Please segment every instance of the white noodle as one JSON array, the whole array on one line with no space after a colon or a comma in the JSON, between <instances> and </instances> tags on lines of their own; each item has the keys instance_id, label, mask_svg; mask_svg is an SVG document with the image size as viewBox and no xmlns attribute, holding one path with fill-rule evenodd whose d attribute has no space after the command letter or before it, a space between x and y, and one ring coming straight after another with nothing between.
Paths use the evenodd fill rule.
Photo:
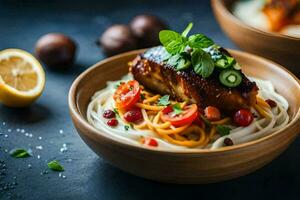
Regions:
<instances>
[{"instance_id":1,"label":"white noodle","mask_svg":"<svg viewBox=\"0 0 300 200\"><path fill-rule=\"evenodd\" d=\"M257 117L248 127L237 127L230 125L231 130L229 135L221 137L217 134L213 137L213 142L204 147L195 147L194 149L208 148L213 149L217 149L223 147L225 138L230 138L234 144L240 144L258 139L270 134L282 128L287 125L289 121L289 117L287 113L288 105L287 100L276 92L274 87L271 82L254 78L249 78L250 80L255 81L260 90L258 96L264 99L271 99L277 102L277 106L271 110L267 111L271 118L269 119ZM112 97L114 92L114 86L121 81L116 81L112 82L108 82L107 87L104 89L95 93L90 102L87 109L87 119L89 123L97 129L120 141L127 143L139 144L140 138L143 137L151 137L155 138L159 144L158 148L177 149L189 149L185 147L171 144L159 137L150 130L135 130L133 129L125 130L124 126L127 125L123 120L119 120L117 127L112 128L106 124L107 119L103 119L102 115L105 110L114 108L115 106L114 101ZM128 75L122 78L122 81L126 81L132 79L132 76ZM255 115L260 116L254 108L250 109Z\"/></svg>"}]
</instances>

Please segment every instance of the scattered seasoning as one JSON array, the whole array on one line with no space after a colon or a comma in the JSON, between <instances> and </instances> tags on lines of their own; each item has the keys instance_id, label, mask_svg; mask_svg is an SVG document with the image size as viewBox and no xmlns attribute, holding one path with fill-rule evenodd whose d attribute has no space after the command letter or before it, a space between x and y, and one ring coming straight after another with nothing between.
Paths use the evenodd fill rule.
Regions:
<instances>
[{"instance_id":1,"label":"scattered seasoning","mask_svg":"<svg viewBox=\"0 0 300 200\"><path fill-rule=\"evenodd\" d=\"M119 116L119 113L117 108L115 108L113 109L115 114L118 116Z\"/></svg>"},{"instance_id":2,"label":"scattered seasoning","mask_svg":"<svg viewBox=\"0 0 300 200\"><path fill-rule=\"evenodd\" d=\"M8 138L8 135L6 134L3 136L6 138Z\"/></svg>"},{"instance_id":3,"label":"scattered seasoning","mask_svg":"<svg viewBox=\"0 0 300 200\"><path fill-rule=\"evenodd\" d=\"M18 149L12 149L9 153L12 157L19 158L23 158L31 156L31 153L28 151L24 149L20 149L20 148Z\"/></svg>"},{"instance_id":4,"label":"scattered seasoning","mask_svg":"<svg viewBox=\"0 0 300 200\"><path fill-rule=\"evenodd\" d=\"M108 125L113 127L118 125L118 120L114 118L111 119L107 121L107 125Z\"/></svg>"},{"instance_id":5,"label":"scattered seasoning","mask_svg":"<svg viewBox=\"0 0 300 200\"><path fill-rule=\"evenodd\" d=\"M28 168L31 169L32 167L32 165L30 164L28 164Z\"/></svg>"},{"instance_id":6,"label":"scattered seasoning","mask_svg":"<svg viewBox=\"0 0 300 200\"><path fill-rule=\"evenodd\" d=\"M33 134L32 134L27 135L31 138L32 136L33 138Z\"/></svg>"},{"instance_id":7,"label":"scattered seasoning","mask_svg":"<svg viewBox=\"0 0 300 200\"><path fill-rule=\"evenodd\" d=\"M115 116L115 112L109 109L107 110L105 110L103 114L103 117L107 119L114 118Z\"/></svg>"},{"instance_id":8,"label":"scattered seasoning","mask_svg":"<svg viewBox=\"0 0 300 200\"><path fill-rule=\"evenodd\" d=\"M6 122L2 122L2 125L5 126L6 124Z\"/></svg>"},{"instance_id":9,"label":"scattered seasoning","mask_svg":"<svg viewBox=\"0 0 300 200\"><path fill-rule=\"evenodd\" d=\"M20 129L18 128L15 130L18 132L20 132Z\"/></svg>"},{"instance_id":10,"label":"scattered seasoning","mask_svg":"<svg viewBox=\"0 0 300 200\"><path fill-rule=\"evenodd\" d=\"M20 133L25 133L25 130L23 129L19 130L22 132Z\"/></svg>"},{"instance_id":11,"label":"scattered seasoning","mask_svg":"<svg viewBox=\"0 0 300 200\"><path fill-rule=\"evenodd\" d=\"M54 160L52 161L47 163L49 169L53 170L54 171L64 171L64 167L61 165L60 164L58 161Z\"/></svg>"},{"instance_id":12,"label":"scattered seasoning","mask_svg":"<svg viewBox=\"0 0 300 200\"><path fill-rule=\"evenodd\" d=\"M40 136L37 138L40 140L42 140L42 137Z\"/></svg>"},{"instance_id":13,"label":"scattered seasoning","mask_svg":"<svg viewBox=\"0 0 300 200\"><path fill-rule=\"evenodd\" d=\"M12 132L12 130L10 129L8 129L7 132Z\"/></svg>"},{"instance_id":14,"label":"scattered seasoning","mask_svg":"<svg viewBox=\"0 0 300 200\"><path fill-rule=\"evenodd\" d=\"M224 141L225 146L232 146L233 145L233 141L229 138L225 138Z\"/></svg>"},{"instance_id":15,"label":"scattered seasoning","mask_svg":"<svg viewBox=\"0 0 300 200\"><path fill-rule=\"evenodd\" d=\"M29 133L25 133L25 136L28 137L29 135Z\"/></svg>"},{"instance_id":16,"label":"scattered seasoning","mask_svg":"<svg viewBox=\"0 0 300 200\"><path fill-rule=\"evenodd\" d=\"M271 108L273 108L277 106L277 103L274 101L270 99L265 100L266 104L267 102Z\"/></svg>"},{"instance_id":17,"label":"scattered seasoning","mask_svg":"<svg viewBox=\"0 0 300 200\"><path fill-rule=\"evenodd\" d=\"M59 131L60 134L63 134L64 132L61 128Z\"/></svg>"},{"instance_id":18,"label":"scattered seasoning","mask_svg":"<svg viewBox=\"0 0 300 200\"><path fill-rule=\"evenodd\" d=\"M62 148L60 148L60 152L64 152L68 150L67 145L64 143Z\"/></svg>"},{"instance_id":19,"label":"scattered seasoning","mask_svg":"<svg viewBox=\"0 0 300 200\"><path fill-rule=\"evenodd\" d=\"M145 95L142 93L140 94L141 100L144 100L145 99Z\"/></svg>"},{"instance_id":20,"label":"scattered seasoning","mask_svg":"<svg viewBox=\"0 0 300 200\"><path fill-rule=\"evenodd\" d=\"M37 148L35 149L41 150L44 148L40 145L35 147Z\"/></svg>"},{"instance_id":21,"label":"scattered seasoning","mask_svg":"<svg viewBox=\"0 0 300 200\"><path fill-rule=\"evenodd\" d=\"M39 155L37 155L37 159L40 159L41 156Z\"/></svg>"}]
</instances>

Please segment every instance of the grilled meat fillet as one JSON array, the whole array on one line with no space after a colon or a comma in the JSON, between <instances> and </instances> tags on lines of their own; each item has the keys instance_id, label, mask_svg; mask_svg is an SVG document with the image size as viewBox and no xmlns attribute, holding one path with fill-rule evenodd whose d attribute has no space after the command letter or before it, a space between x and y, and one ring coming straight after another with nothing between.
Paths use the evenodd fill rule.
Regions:
<instances>
[{"instance_id":1,"label":"grilled meat fillet","mask_svg":"<svg viewBox=\"0 0 300 200\"><path fill-rule=\"evenodd\" d=\"M136 80L149 89L150 89L161 94L169 94L173 98L182 101L187 101L192 103L196 103L199 107L204 108L207 106L214 106L227 113L231 113L239 109L251 107L255 102L258 89L255 83L250 81L244 74L243 76L242 82L237 88L229 88L222 85L219 81L218 76L218 72L215 70L211 76L207 78L203 78L195 73L191 67L182 71L176 71L174 67L163 63L162 56L161 56L164 50L163 47L154 47L142 54L137 56L133 62L131 63L130 70Z\"/></svg>"}]
</instances>

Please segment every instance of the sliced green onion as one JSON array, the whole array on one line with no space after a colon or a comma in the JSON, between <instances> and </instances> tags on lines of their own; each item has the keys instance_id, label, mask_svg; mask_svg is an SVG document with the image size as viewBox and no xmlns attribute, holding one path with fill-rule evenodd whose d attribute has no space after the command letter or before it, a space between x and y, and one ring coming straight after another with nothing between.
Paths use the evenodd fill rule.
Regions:
<instances>
[{"instance_id":1,"label":"sliced green onion","mask_svg":"<svg viewBox=\"0 0 300 200\"><path fill-rule=\"evenodd\" d=\"M234 87L238 86L241 82L242 80L242 76L240 72L240 71L229 69L225 69L227 70L224 70L220 73L219 78L220 82L224 85L228 87Z\"/></svg>"},{"instance_id":2,"label":"sliced green onion","mask_svg":"<svg viewBox=\"0 0 300 200\"><path fill-rule=\"evenodd\" d=\"M224 57L224 55L221 59L217 60L215 64L216 66L216 67L224 69L230 67L235 63L235 59L231 57L227 56Z\"/></svg>"}]
</instances>

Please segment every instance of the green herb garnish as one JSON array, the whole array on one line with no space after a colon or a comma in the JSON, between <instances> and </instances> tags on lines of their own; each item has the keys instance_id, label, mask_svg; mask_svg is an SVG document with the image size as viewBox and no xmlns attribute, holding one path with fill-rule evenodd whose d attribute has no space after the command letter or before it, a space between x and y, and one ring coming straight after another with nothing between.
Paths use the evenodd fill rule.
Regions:
<instances>
[{"instance_id":1,"label":"green herb garnish","mask_svg":"<svg viewBox=\"0 0 300 200\"><path fill-rule=\"evenodd\" d=\"M119 113L117 108L114 108L113 110L118 117L119 115Z\"/></svg>"},{"instance_id":2,"label":"green herb garnish","mask_svg":"<svg viewBox=\"0 0 300 200\"><path fill-rule=\"evenodd\" d=\"M177 103L172 106L172 107L174 111L175 114L178 115L182 113L183 111L179 103Z\"/></svg>"},{"instance_id":3,"label":"green herb garnish","mask_svg":"<svg viewBox=\"0 0 300 200\"><path fill-rule=\"evenodd\" d=\"M31 153L28 151L24 149L12 149L9 153L12 157L19 158L23 158L31 156Z\"/></svg>"},{"instance_id":4,"label":"green herb garnish","mask_svg":"<svg viewBox=\"0 0 300 200\"><path fill-rule=\"evenodd\" d=\"M127 132L129 130L130 126L128 125L124 125L124 128Z\"/></svg>"},{"instance_id":5,"label":"green herb garnish","mask_svg":"<svg viewBox=\"0 0 300 200\"><path fill-rule=\"evenodd\" d=\"M144 100L145 99L145 95L142 93L140 94L141 100Z\"/></svg>"},{"instance_id":6,"label":"green herb garnish","mask_svg":"<svg viewBox=\"0 0 300 200\"><path fill-rule=\"evenodd\" d=\"M170 104L169 97L171 96L167 95L162 96L159 100L158 105L166 106Z\"/></svg>"},{"instance_id":7,"label":"green herb garnish","mask_svg":"<svg viewBox=\"0 0 300 200\"><path fill-rule=\"evenodd\" d=\"M222 125L218 125L217 124L216 129L220 136L221 135L222 136L229 135L231 129L228 127Z\"/></svg>"},{"instance_id":8,"label":"green herb garnish","mask_svg":"<svg viewBox=\"0 0 300 200\"><path fill-rule=\"evenodd\" d=\"M235 59L227 54L225 50L221 48L213 42L213 40L202 34L196 34L188 36L189 33L193 26L193 23L189 23L188 25L182 33L183 34L170 30L166 30L160 31L159 36L160 41L164 47L166 51L162 54L163 61L167 64L172 66L178 71L188 69L191 65L193 68L195 73L205 78L209 77L214 71L215 67L217 67L219 71L226 69L239 70L238 65ZM235 84L231 84L229 86L221 81L222 84L229 87L235 87L241 83Z\"/></svg>"},{"instance_id":9,"label":"green herb garnish","mask_svg":"<svg viewBox=\"0 0 300 200\"><path fill-rule=\"evenodd\" d=\"M53 170L54 171L64 171L64 168L58 161L54 160L52 161L47 163L49 169Z\"/></svg>"},{"instance_id":10,"label":"green herb garnish","mask_svg":"<svg viewBox=\"0 0 300 200\"><path fill-rule=\"evenodd\" d=\"M193 68L194 66L194 71L199 75L200 75L205 78L210 76L213 73L214 69L214 63L210 55L201 49L195 49L192 53L192 59L191 57Z\"/></svg>"}]
</instances>

